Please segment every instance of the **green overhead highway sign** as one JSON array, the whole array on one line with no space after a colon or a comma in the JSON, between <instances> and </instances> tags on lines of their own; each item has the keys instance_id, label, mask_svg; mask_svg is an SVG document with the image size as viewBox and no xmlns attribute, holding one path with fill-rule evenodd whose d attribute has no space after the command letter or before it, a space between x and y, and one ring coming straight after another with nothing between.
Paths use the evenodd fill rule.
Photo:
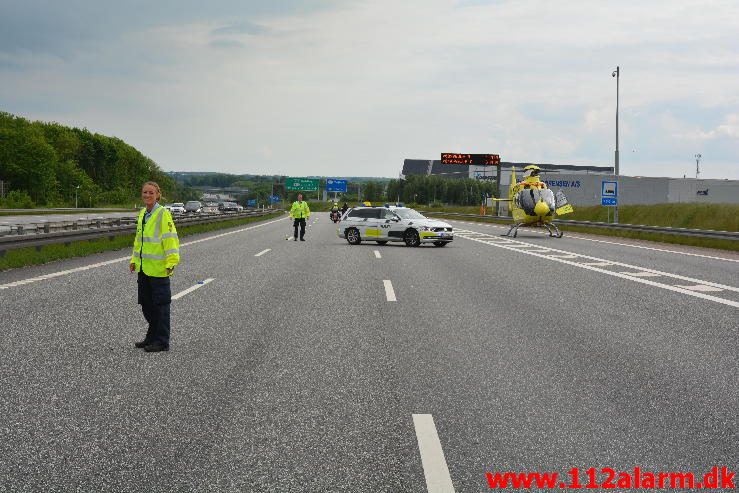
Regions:
<instances>
[{"instance_id":1,"label":"green overhead highway sign","mask_svg":"<svg viewBox=\"0 0 739 493\"><path fill-rule=\"evenodd\" d=\"M319 179L299 178L286 178L286 189L289 191L318 191L319 187Z\"/></svg>"}]
</instances>

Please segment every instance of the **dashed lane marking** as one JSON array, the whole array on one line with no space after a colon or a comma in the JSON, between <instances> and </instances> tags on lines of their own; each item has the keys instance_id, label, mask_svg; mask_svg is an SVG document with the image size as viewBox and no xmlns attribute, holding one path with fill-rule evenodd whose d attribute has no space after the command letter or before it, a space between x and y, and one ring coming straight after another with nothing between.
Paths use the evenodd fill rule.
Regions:
<instances>
[{"instance_id":1,"label":"dashed lane marking","mask_svg":"<svg viewBox=\"0 0 739 493\"><path fill-rule=\"evenodd\" d=\"M419 450L421 457L428 493L454 493L454 489L449 472L448 467L434 421L432 414L412 414Z\"/></svg>"},{"instance_id":2,"label":"dashed lane marking","mask_svg":"<svg viewBox=\"0 0 739 493\"><path fill-rule=\"evenodd\" d=\"M213 281L215 279L209 278L194 285L172 296L171 299L174 300L181 298L186 295L196 290Z\"/></svg>"},{"instance_id":3,"label":"dashed lane marking","mask_svg":"<svg viewBox=\"0 0 739 493\"><path fill-rule=\"evenodd\" d=\"M255 257L259 257L272 250L269 248L266 249L254 255Z\"/></svg>"},{"instance_id":4,"label":"dashed lane marking","mask_svg":"<svg viewBox=\"0 0 739 493\"><path fill-rule=\"evenodd\" d=\"M378 250L374 250L374 254L377 259L382 259L381 254Z\"/></svg>"},{"instance_id":5,"label":"dashed lane marking","mask_svg":"<svg viewBox=\"0 0 739 493\"><path fill-rule=\"evenodd\" d=\"M656 273L654 272L648 272L644 271L640 272L633 272L623 271L622 274L624 274L637 277L659 277L663 274Z\"/></svg>"},{"instance_id":6,"label":"dashed lane marking","mask_svg":"<svg viewBox=\"0 0 739 493\"><path fill-rule=\"evenodd\" d=\"M386 295L387 301L392 302L396 302L397 300L392 284L393 283L389 280L383 280Z\"/></svg>"}]
</instances>

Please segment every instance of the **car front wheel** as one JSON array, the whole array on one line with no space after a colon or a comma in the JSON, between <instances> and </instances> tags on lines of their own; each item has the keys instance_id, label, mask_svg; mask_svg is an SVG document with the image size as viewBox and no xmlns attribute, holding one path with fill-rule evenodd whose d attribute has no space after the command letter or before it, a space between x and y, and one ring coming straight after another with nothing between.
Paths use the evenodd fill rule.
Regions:
<instances>
[{"instance_id":1,"label":"car front wheel","mask_svg":"<svg viewBox=\"0 0 739 493\"><path fill-rule=\"evenodd\" d=\"M410 229L405 232L403 239L406 245L410 247L416 247L420 245L420 238L418 232L414 229Z\"/></svg>"},{"instance_id":2,"label":"car front wheel","mask_svg":"<svg viewBox=\"0 0 739 493\"><path fill-rule=\"evenodd\" d=\"M346 232L346 238L349 244L354 245L359 245L361 242L361 238L359 232L356 228L349 228Z\"/></svg>"}]
</instances>

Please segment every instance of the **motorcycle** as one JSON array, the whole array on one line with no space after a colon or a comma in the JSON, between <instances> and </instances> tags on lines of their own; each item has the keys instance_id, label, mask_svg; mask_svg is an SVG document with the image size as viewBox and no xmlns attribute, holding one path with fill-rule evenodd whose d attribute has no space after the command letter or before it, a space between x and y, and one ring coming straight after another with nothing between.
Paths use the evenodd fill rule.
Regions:
<instances>
[{"instance_id":1,"label":"motorcycle","mask_svg":"<svg viewBox=\"0 0 739 493\"><path fill-rule=\"evenodd\" d=\"M339 211L331 211L330 215L330 219L335 223L338 223L340 220L341 215L340 215Z\"/></svg>"}]
</instances>

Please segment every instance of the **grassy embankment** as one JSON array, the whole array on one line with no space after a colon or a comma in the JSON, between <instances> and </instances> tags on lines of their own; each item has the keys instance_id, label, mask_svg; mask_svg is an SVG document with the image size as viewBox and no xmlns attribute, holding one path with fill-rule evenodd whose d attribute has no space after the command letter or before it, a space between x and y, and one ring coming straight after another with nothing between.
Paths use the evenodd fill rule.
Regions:
<instances>
[{"instance_id":1,"label":"grassy embankment","mask_svg":"<svg viewBox=\"0 0 739 493\"><path fill-rule=\"evenodd\" d=\"M682 228L727 231L739 231L739 205L733 204L662 204L658 205L643 205L621 206L619 210L619 223L624 224L660 226ZM636 232L590 227L563 225L559 228L566 232L578 232L662 242L739 251L739 241L690 237L658 233ZM574 213L565 215L560 219L601 222L607 222L608 211L606 207L598 206L576 207ZM433 211L436 218L444 212L479 214L479 207L458 207L450 206L429 208L419 205L416 209ZM465 218L472 221L486 221L509 224L510 221L487 218ZM494 208L488 208L487 215L494 214ZM454 216L448 216L451 220Z\"/></svg>"},{"instance_id":2,"label":"grassy embankment","mask_svg":"<svg viewBox=\"0 0 739 493\"><path fill-rule=\"evenodd\" d=\"M66 246L62 244L49 245L38 248L33 247L10 250L0 257L0 270L47 263L56 260L84 256L114 250L123 250L129 253L133 243L133 234L116 236L111 240L107 238L92 240L75 241ZM283 211L275 210L275 214L258 217L250 217L214 223L178 227L178 234L181 238L190 235L239 226L250 223L274 218Z\"/></svg>"}]
</instances>

